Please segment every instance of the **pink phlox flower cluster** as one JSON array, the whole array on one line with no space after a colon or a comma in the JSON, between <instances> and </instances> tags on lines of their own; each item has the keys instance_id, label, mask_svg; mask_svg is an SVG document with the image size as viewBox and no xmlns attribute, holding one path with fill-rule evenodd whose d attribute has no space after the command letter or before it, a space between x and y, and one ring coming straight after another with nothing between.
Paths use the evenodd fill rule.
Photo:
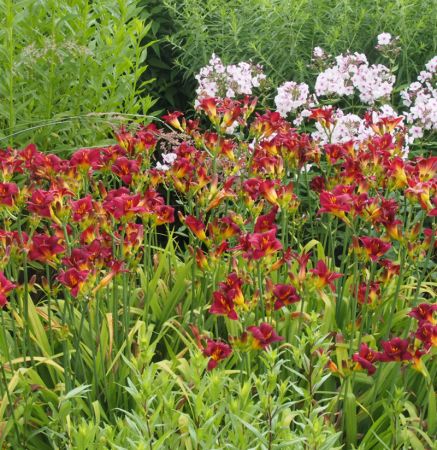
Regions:
<instances>
[{"instance_id":1,"label":"pink phlox flower cluster","mask_svg":"<svg viewBox=\"0 0 437 450\"><path fill-rule=\"evenodd\" d=\"M411 126L409 132L410 143L415 139L423 137L424 130L433 131L437 131L437 56L435 56L425 65L426 70L420 72L417 81L411 83L407 89L401 92L401 97L405 106L409 108L405 113L407 121Z\"/></svg>"},{"instance_id":2,"label":"pink phlox flower cluster","mask_svg":"<svg viewBox=\"0 0 437 450\"><path fill-rule=\"evenodd\" d=\"M387 67L381 64L375 65L362 65L352 78L353 85L359 92L359 97L362 102L366 104L373 105L377 100L389 98L395 82L395 77Z\"/></svg>"},{"instance_id":3,"label":"pink phlox flower cluster","mask_svg":"<svg viewBox=\"0 0 437 450\"><path fill-rule=\"evenodd\" d=\"M301 83L299 84L293 81L289 81L284 83L278 88L277 93L274 100L276 106L276 110L279 112L282 117L286 117L288 113L294 112L299 108L305 105L308 105L309 99L309 86L305 83Z\"/></svg>"},{"instance_id":4,"label":"pink phlox flower cluster","mask_svg":"<svg viewBox=\"0 0 437 450\"><path fill-rule=\"evenodd\" d=\"M262 70L262 66L246 62L242 62L232 65L224 65L219 57L213 54L208 65L200 69L200 71L195 77L199 84L196 90L197 98L195 104L197 106L202 98L214 97L217 98L233 98L243 95L252 95L255 88L258 88L266 77Z\"/></svg>"},{"instance_id":5,"label":"pink phlox flower cluster","mask_svg":"<svg viewBox=\"0 0 437 450\"><path fill-rule=\"evenodd\" d=\"M391 94L395 81L395 77L387 67L381 64L373 65L369 65L366 56L360 53L356 53L337 56L335 65L326 69L318 75L315 86L317 96L351 96L357 93L363 103L373 105L376 101L387 98Z\"/></svg>"}]
</instances>

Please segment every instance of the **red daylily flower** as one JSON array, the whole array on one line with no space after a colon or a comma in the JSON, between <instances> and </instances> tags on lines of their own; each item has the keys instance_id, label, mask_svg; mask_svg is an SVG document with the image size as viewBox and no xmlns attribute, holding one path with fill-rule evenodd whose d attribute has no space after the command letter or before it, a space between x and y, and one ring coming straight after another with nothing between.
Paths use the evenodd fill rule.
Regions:
<instances>
[{"instance_id":1,"label":"red daylily flower","mask_svg":"<svg viewBox=\"0 0 437 450\"><path fill-rule=\"evenodd\" d=\"M156 225L161 225L174 222L174 208L170 206L166 205L160 205L155 209L156 213Z\"/></svg>"},{"instance_id":2,"label":"red daylily flower","mask_svg":"<svg viewBox=\"0 0 437 450\"><path fill-rule=\"evenodd\" d=\"M129 159L123 156L116 159L111 168L112 172L121 178L121 179L125 184L129 185L132 183L132 179L133 175L139 172L139 166L138 161Z\"/></svg>"},{"instance_id":3,"label":"red daylily flower","mask_svg":"<svg viewBox=\"0 0 437 450\"><path fill-rule=\"evenodd\" d=\"M329 124L333 124L334 122L333 113L333 109L330 107L326 108L316 108L312 110L310 115L309 118L318 121L321 125L325 127Z\"/></svg>"},{"instance_id":4,"label":"red daylily flower","mask_svg":"<svg viewBox=\"0 0 437 450\"><path fill-rule=\"evenodd\" d=\"M135 139L130 132L127 131L124 126L122 126L119 131L119 132L115 134L115 137L121 149L130 154L134 152L133 151L135 146Z\"/></svg>"},{"instance_id":5,"label":"red daylily flower","mask_svg":"<svg viewBox=\"0 0 437 450\"><path fill-rule=\"evenodd\" d=\"M278 197L278 203L282 209L291 212L296 212L299 205L299 201L297 195L293 193L294 187L293 183L290 182L286 185L280 186L277 191Z\"/></svg>"},{"instance_id":6,"label":"red daylily flower","mask_svg":"<svg viewBox=\"0 0 437 450\"><path fill-rule=\"evenodd\" d=\"M271 176L278 175L282 175L284 168L283 159L278 156L267 156L257 152L253 158L251 167L255 173L260 174L268 174ZM266 199L269 194L268 191L271 188L267 188Z\"/></svg>"},{"instance_id":7,"label":"red daylily flower","mask_svg":"<svg viewBox=\"0 0 437 450\"><path fill-rule=\"evenodd\" d=\"M256 178L252 178L252 179L245 180L242 185L242 188L245 193L248 194L251 200L256 201L259 197L261 195L260 188L261 182L260 180Z\"/></svg>"},{"instance_id":8,"label":"red daylily flower","mask_svg":"<svg viewBox=\"0 0 437 450\"><path fill-rule=\"evenodd\" d=\"M235 310L235 305L233 300L231 296L219 291L214 291L213 296L214 300L209 310L210 314L222 315L226 316L232 320L238 320L238 316Z\"/></svg>"},{"instance_id":9,"label":"red daylily flower","mask_svg":"<svg viewBox=\"0 0 437 450\"><path fill-rule=\"evenodd\" d=\"M217 116L217 103L218 103L216 99L212 97L208 97L210 98L203 98L200 102L198 109L203 110L207 115L214 124Z\"/></svg>"},{"instance_id":10,"label":"red daylily flower","mask_svg":"<svg viewBox=\"0 0 437 450\"><path fill-rule=\"evenodd\" d=\"M262 181L259 185L259 192L267 201L273 205L277 205L278 195L275 189L275 186L277 183L271 180L265 180L267 181Z\"/></svg>"},{"instance_id":11,"label":"red daylily flower","mask_svg":"<svg viewBox=\"0 0 437 450\"><path fill-rule=\"evenodd\" d=\"M379 260L379 264L385 268L384 279L385 282L388 282L394 275L398 275L400 271L400 265L398 264L393 263L392 261L387 259Z\"/></svg>"},{"instance_id":12,"label":"red daylily flower","mask_svg":"<svg viewBox=\"0 0 437 450\"><path fill-rule=\"evenodd\" d=\"M437 230L435 231L429 228L425 228L423 229L424 237L424 241L423 241L425 250L426 249L428 249L431 244L432 240L434 243L434 247L437 248Z\"/></svg>"},{"instance_id":13,"label":"red daylily flower","mask_svg":"<svg viewBox=\"0 0 437 450\"><path fill-rule=\"evenodd\" d=\"M135 143L135 149L137 152L141 152L145 150L148 151L152 150L156 146L157 140L157 135L160 134L156 124L151 123L145 127L141 126L140 130L137 131Z\"/></svg>"},{"instance_id":14,"label":"red daylily flower","mask_svg":"<svg viewBox=\"0 0 437 450\"><path fill-rule=\"evenodd\" d=\"M292 285L282 284L278 284L273 287L273 294L276 300L274 305L274 309L277 310L283 307L283 306L287 306L300 301L300 297L297 293L296 289Z\"/></svg>"},{"instance_id":15,"label":"red daylily flower","mask_svg":"<svg viewBox=\"0 0 437 450\"><path fill-rule=\"evenodd\" d=\"M389 179L390 184L396 189L404 188L404 187L408 186L408 178L405 169L405 162L401 157L397 157L392 159L386 167L387 171L387 175Z\"/></svg>"},{"instance_id":16,"label":"red daylily flower","mask_svg":"<svg viewBox=\"0 0 437 450\"><path fill-rule=\"evenodd\" d=\"M210 234L216 242L221 242L225 241L230 238L239 234L240 232L240 227L235 223L231 217L224 217L220 219L214 219L214 221L209 224L209 230Z\"/></svg>"},{"instance_id":17,"label":"red daylily flower","mask_svg":"<svg viewBox=\"0 0 437 450\"><path fill-rule=\"evenodd\" d=\"M259 216L255 224L254 231L256 233L261 233L266 232L272 230L272 229L277 230L277 226L275 222L275 220L278 209L277 207L273 207L269 213L264 215Z\"/></svg>"},{"instance_id":18,"label":"red daylily flower","mask_svg":"<svg viewBox=\"0 0 437 450\"><path fill-rule=\"evenodd\" d=\"M218 247L214 248L213 252L211 254L212 257L216 259L221 257L221 255L229 250L229 246L228 242L222 242Z\"/></svg>"},{"instance_id":19,"label":"red daylily flower","mask_svg":"<svg viewBox=\"0 0 437 450\"><path fill-rule=\"evenodd\" d=\"M393 246L389 243L385 242L378 238L370 237L361 237L359 238L364 248L365 252L370 259L375 262L382 256Z\"/></svg>"},{"instance_id":20,"label":"red daylily flower","mask_svg":"<svg viewBox=\"0 0 437 450\"><path fill-rule=\"evenodd\" d=\"M18 186L14 183L0 183L0 205L11 206L13 206L15 199L17 196L19 192Z\"/></svg>"},{"instance_id":21,"label":"red daylily flower","mask_svg":"<svg viewBox=\"0 0 437 450\"><path fill-rule=\"evenodd\" d=\"M315 268L310 270L315 277L316 283L316 288L321 289L327 285L329 285L332 291L334 292L336 291L334 283L333 284L334 280L339 278L344 275L339 273L334 272L330 272L323 260L319 260L317 263Z\"/></svg>"},{"instance_id":22,"label":"red daylily flower","mask_svg":"<svg viewBox=\"0 0 437 450\"><path fill-rule=\"evenodd\" d=\"M327 159L330 165L331 164L336 164L337 161L342 158L346 155L346 152L342 144L325 144L323 148L324 148Z\"/></svg>"},{"instance_id":23,"label":"red daylily flower","mask_svg":"<svg viewBox=\"0 0 437 450\"><path fill-rule=\"evenodd\" d=\"M61 239L55 236L49 236L45 234L35 234L32 239L32 242L28 256L30 260L35 260L44 263L53 262L53 261L57 255L62 253L65 251L65 247L60 244Z\"/></svg>"},{"instance_id":24,"label":"red daylily flower","mask_svg":"<svg viewBox=\"0 0 437 450\"><path fill-rule=\"evenodd\" d=\"M186 226L190 229L197 238L203 241L206 241L207 239L205 231L205 226L203 222L193 216L190 215L185 217L185 222Z\"/></svg>"},{"instance_id":25,"label":"red daylily flower","mask_svg":"<svg viewBox=\"0 0 437 450\"><path fill-rule=\"evenodd\" d=\"M417 162L417 167L419 179L421 182L425 182L431 180L436 176L437 170L437 157L433 157L425 158L419 158Z\"/></svg>"},{"instance_id":26,"label":"red daylily flower","mask_svg":"<svg viewBox=\"0 0 437 450\"><path fill-rule=\"evenodd\" d=\"M164 120L173 127L179 130L180 131L184 131L184 129L182 126L180 120L179 122L179 117L183 117L183 113L178 111L174 111L174 112L162 116L163 121Z\"/></svg>"},{"instance_id":27,"label":"red daylily flower","mask_svg":"<svg viewBox=\"0 0 437 450\"><path fill-rule=\"evenodd\" d=\"M433 205L431 203L431 194L433 186L432 180L427 182L416 182L412 180L409 183L410 187L404 191L405 197L413 203L418 202L425 211L430 211L433 209Z\"/></svg>"},{"instance_id":28,"label":"red daylily flower","mask_svg":"<svg viewBox=\"0 0 437 450\"><path fill-rule=\"evenodd\" d=\"M20 159L17 151L8 149L0 151L0 170L3 174L3 179L6 180L8 179L16 173L23 173L22 164L23 166L23 161Z\"/></svg>"},{"instance_id":29,"label":"red daylily flower","mask_svg":"<svg viewBox=\"0 0 437 450\"><path fill-rule=\"evenodd\" d=\"M297 253L292 253L291 255L294 260L298 263L299 270L298 275L298 282L301 283L305 280L307 271L307 268L308 262L311 256L311 252L307 252L306 254L305 252L300 255Z\"/></svg>"},{"instance_id":30,"label":"red daylily flower","mask_svg":"<svg viewBox=\"0 0 437 450\"><path fill-rule=\"evenodd\" d=\"M240 244L233 249L243 249L243 258L257 260L271 255L282 249L282 244L276 237L276 230L273 229L264 233L258 233L248 234L240 238Z\"/></svg>"},{"instance_id":31,"label":"red daylily flower","mask_svg":"<svg viewBox=\"0 0 437 450\"><path fill-rule=\"evenodd\" d=\"M383 224L397 222L396 218L396 214L399 208L398 203L393 199L388 199L382 198L380 201L380 210L381 214L377 221Z\"/></svg>"},{"instance_id":32,"label":"red daylily flower","mask_svg":"<svg viewBox=\"0 0 437 450\"><path fill-rule=\"evenodd\" d=\"M152 189L149 189L145 192L144 197L144 206L151 211L155 211L157 207L164 205L164 199L159 194L159 193Z\"/></svg>"},{"instance_id":33,"label":"red daylily flower","mask_svg":"<svg viewBox=\"0 0 437 450\"><path fill-rule=\"evenodd\" d=\"M315 176L311 181L310 183L310 187L314 192L319 193L320 193L325 190L326 185L326 181L324 177L322 176Z\"/></svg>"},{"instance_id":34,"label":"red daylily flower","mask_svg":"<svg viewBox=\"0 0 437 450\"><path fill-rule=\"evenodd\" d=\"M20 155L25 162L25 166L30 172L33 177L38 177L50 179L58 175L66 168L68 162L52 154L46 154L39 152L33 144L31 144L21 151Z\"/></svg>"},{"instance_id":35,"label":"red daylily flower","mask_svg":"<svg viewBox=\"0 0 437 450\"><path fill-rule=\"evenodd\" d=\"M100 236L100 226L97 224L93 224L89 226L81 233L80 238L80 243L83 244L90 244Z\"/></svg>"},{"instance_id":36,"label":"red daylily flower","mask_svg":"<svg viewBox=\"0 0 437 450\"><path fill-rule=\"evenodd\" d=\"M404 119L403 115L398 117L384 117L380 119L375 123L370 123L370 125L374 132L380 135L384 135L384 134L392 132L402 121Z\"/></svg>"},{"instance_id":37,"label":"red daylily flower","mask_svg":"<svg viewBox=\"0 0 437 450\"><path fill-rule=\"evenodd\" d=\"M170 170L168 171L177 179L181 179L185 177L191 177L194 171L195 167L187 158L183 157L176 159L173 163Z\"/></svg>"},{"instance_id":38,"label":"red daylily flower","mask_svg":"<svg viewBox=\"0 0 437 450\"><path fill-rule=\"evenodd\" d=\"M425 375L425 369L424 364L421 357L427 353L427 351L419 349L418 349L414 352L412 360L412 368L413 368L418 371Z\"/></svg>"},{"instance_id":39,"label":"red daylily flower","mask_svg":"<svg viewBox=\"0 0 437 450\"><path fill-rule=\"evenodd\" d=\"M109 261L108 266L110 270L100 281L98 285L93 289L93 293L94 295L97 291L106 286L110 283L113 278L119 274L124 272L128 272L128 270L124 268L124 263L121 261L116 260L113 260Z\"/></svg>"},{"instance_id":40,"label":"red daylily flower","mask_svg":"<svg viewBox=\"0 0 437 450\"><path fill-rule=\"evenodd\" d=\"M56 278L60 283L69 288L72 296L76 298L83 285L88 277L89 271L80 271L75 268L71 268L66 271L61 271Z\"/></svg>"},{"instance_id":41,"label":"red daylily flower","mask_svg":"<svg viewBox=\"0 0 437 450\"><path fill-rule=\"evenodd\" d=\"M201 249L197 248L195 252L194 251L191 246L190 252L195 255L195 257L196 263L200 270L204 271L208 269L209 267L208 260L205 254Z\"/></svg>"},{"instance_id":42,"label":"red daylily flower","mask_svg":"<svg viewBox=\"0 0 437 450\"><path fill-rule=\"evenodd\" d=\"M225 98L222 102L217 109L222 115L222 119L220 125L223 130L229 127L239 118L241 113L242 113L241 104L239 101L236 101L229 98Z\"/></svg>"},{"instance_id":43,"label":"red daylily flower","mask_svg":"<svg viewBox=\"0 0 437 450\"><path fill-rule=\"evenodd\" d=\"M432 200L433 205L433 209L430 210L428 214L431 217L437 217L437 191Z\"/></svg>"},{"instance_id":44,"label":"red daylily flower","mask_svg":"<svg viewBox=\"0 0 437 450\"><path fill-rule=\"evenodd\" d=\"M125 236L123 250L124 254L128 254L141 246L143 242L144 232L144 227L142 224L128 223L125 227L121 226L119 229L120 231L125 230Z\"/></svg>"},{"instance_id":45,"label":"red daylily flower","mask_svg":"<svg viewBox=\"0 0 437 450\"><path fill-rule=\"evenodd\" d=\"M68 267L75 268L80 271L91 270L91 252L90 252L84 248L73 248L70 256L62 259L63 264L64 264Z\"/></svg>"},{"instance_id":46,"label":"red daylily flower","mask_svg":"<svg viewBox=\"0 0 437 450\"><path fill-rule=\"evenodd\" d=\"M16 287L16 285L8 280L5 276L3 272L0 271L0 307L4 307L6 305L7 301L7 297L8 293Z\"/></svg>"},{"instance_id":47,"label":"red daylily flower","mask_svg":"<svg viewBox=\"0 0 437 450\"><path fill-rule=\"evenodd\" d=\"M210 210L215 208L219 206L225 199L230 198L235 198L236 196L235 192L230 188L232 184L233 180L233 177L228 180L230 183L226 182L224 185L224 188L214 194L213 193L212 199L209 203L207 207L206 212L209 212ZM216 178L213 182L213 185L215 181L216 183ZM209 191L213 191L212 187Z\"/></svg>"},{"instance_id":48,"label":"red daylily flower","mask_svg":"<svg viewBox=\"0 0 437 450\"><path fill-rule=\"evenodd\" d=\"M282 341L284 338L278 335L274 329L270 324L266 323L262 323L258 326L251 326L246 329L252 334L253 339L252 343L252 347L256 349L266 349L271 343Z\"/></svg>"},{"instance_id":49,"label":"red daylily flower","mask_svg":"<svg viewBox=\"0 0 437 450\"><path fill-rule=\"evenodd\" d=\"M266 138L272 135L276 131L290 128L289 124L282 118L279 112L275 111L266 111L263 115L257 114L256 118L251 125L250 130L250 135L260 137L262 136Z\"/></svg>"},{"instance_id":50,"label":"red daylily flower","mask_svg":"<svg viewBox=\"0 0 437 450\"><path fill-rule=\"evenodd\" d=\"M321 207L317 214L328 213L332 214L341 219L347 223L349 223L349 219L347 218L345 213L350 211L352 207L353 203L353 198L350 194L346 193L342 193L336 194L332 192L322 191L319 198Z\"/></svg>"},{"instance_id":51,"label":"red daylily flower","mask_svg":"<svg viewBox=\"0 0 437 450\"><path fill-rule=\"evenodd\" d=\"M433 313L437 310L437 304L431 304L421 303L423 304L419 304L416 308L414 308L410 311L408 315L416 319L420 322L423 321L427 321L433 324L435 323L435 321L433 317Z\"/></svg>"},{"instance_id":52,"label":"red daylily flower","mask_svg":"<svg viewBox=\"0 0 437 450\"><path fill-rule=\"evenodd\" d=\"M27 207L29 211L34 213L42 217L50 218L51 216L50 207L55 198L56 191L50 190L48 191L37 189L32 192L31 198L27 202Z\"/></svg>"},{"instance_id":53,"label":"red daylily flower","mask_svg":"<svg viewBox=\"0 0 437 450\"><path fill-rule=\"evenodd\" d=\"M76 222L82 221L93 209L92 199L91 195L87 195L87 196L76 201L72 201L71 204L73 215L72 219Z\"/></svg>"},{"instance_id":54,"label":"red daylily flower","mask_svg":"<svg viewBox=\"0 0 437 450\"><path fill-rule=\"evenodd\" d=\"M244 306L244 297L241 288L243 284L243 280L234 272L231 272L226 278L225 282L220 282L219 285L220 290L228 297L232 300L233 303L239 306Z\"/></svg>"},{"instance_id":55,"label":"red daylily flower","mask_svg":"<svg viewBox=\"0 0 437 450\"><path fill-rule=\"evenodd\" d=\"M208 338L206 347L203 350L203 354L208 357L210 357L207 367L209 371L214 369L217 366L218 362L223 360L229 357L232 353L232 348L227 344L220 341L215 341Z\"/></svg>"},{"instance_id":56,"label":"red daylily flower","mask_svg":"<svg viewBox=\"0 0 437 450\"><path fill-rule=\"evenodd\" d=\"M401 240L402 236L402 232L401 228L402 224L402 221L398 220L393 220L392 222L388 222L384 223L385 228L388 236L395 240Z\"/></svg>"},{"instance_id":57,"label":"red daylily flower","mask_svg":"<svg viewBox=\"0 0 437 450\"><path fill-rule=\"evenodd\" d=\"M128 189L120 188L120 189L109 191L102 207L111 214L114 218L118 220L122 218L126 220L130 219L135 215L139 215L147 211L144 206L144 202L139 194L131 195Z\"/></svg>"},{"instance_id":58,"label":"red daylily flower","mask_svg":"<svg viewBox=\"0 0 437 450\"><path fill-rule=\"evenodd\" d=\"M368 284L364 282L359 285L358 292L358 302L361 304L367 303L372 304L380 297L381 291L380 287L380 283L376 282L372 282L369 286ZM367 292L367 298L365 297Z\"/></svg>"},{"instance_id":59,"label":"red daylily flower","mask_svg":"<svg viewBox=\"0 0 437 450\"><path fill-rule=\"evenodd\" d=\"M412 360L412 355L408 349L409 345L408 340L396 337L388 341L381 341L381 345L384 351L379 355L379 360L384 362L397 361Z\"/></svg>"},{"instance_id":60,"label":"red daylily flower","mask_svg":"<svg viewBox=\"0 0 437 450\"><path fill-rule=\"evenodd\" d=\"M415 334L415 337L424 343L424 347L428 350L431 346L437 346L437 326L430 322L426 321L421 321L417 330Z\"/></svg>"},{"instance_id":61,"label":"red daylily flower","mask_svg":"<svg viewBox=\"0 0 437 450\"><path fill-rule=\"evenodd\" d=\"M376 368L373 364L374 362L379 360L379 353L374 351L369 348L367 344L361 344L359 352L354 354L352 358L355 363L356 361L356 369L360 369L367 370L368 374L370 375L375 374Z\"/></svg>"},{"instance_id":62,"label":"red daylily flower","mask_svg":"<svg viewBox=\"0 0 437 450\"><path fill-rule=\"evenodd\" d=\"M75 152L70 159L69 163L70 167L78 168L83 171L87 171L90 167L95 170L99 169L102 165L101 149L80 149Z\"/></svg>"}]
</instances>

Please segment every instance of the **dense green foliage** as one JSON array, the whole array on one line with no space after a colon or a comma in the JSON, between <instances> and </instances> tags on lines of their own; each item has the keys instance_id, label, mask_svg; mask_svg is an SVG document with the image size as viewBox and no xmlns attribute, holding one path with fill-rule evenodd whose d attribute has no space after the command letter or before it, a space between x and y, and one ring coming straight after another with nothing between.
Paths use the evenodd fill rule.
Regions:
<instances>
[{"instance_id":1,"label":"dense green foliage","mask_svg":"<svg viewBox=\"0 0 437 450\"><path fill-rule=\"evenodd\" d=\"M2 61L0 89L0 143L2 147L9 144L22 145L32 140L42 148L52 147L49 142L56 140L58 149L74 148L80 145L94 145L106 137L114 125L118 127L120 122L113 117L111 113L145 114L154 103L144 90L148 82L146 61L148 41L144 39L150 26L138 18L140 10L134 0L109 2L105 0L90 1L86 0L63 1L59 0L43 0L36 2L32 0L1 0L0 5L0 54ZM141 75L145 79L139 84Z\"/></svg>"},{"instance_id":2,"label":"dense green foliage","mask_svg":"<svg viewBox=\"0 0 437 450\"><path fill-rule=\"evenodd\" d=\"M240 0L229 2L218 0L166 0L176 26L174 33L169 36L170 41L179 52L176 63L183 76L191 80L194 86L193 77L202 66L206 65L214 51L227 64L250 60L263 65L267 74L276 84L289 80L310 82L315 73L308 67L311 62L312 50L315 46L320 46L334 56L348 50L362 52L373 58L376 34L387 32L400 37L401 54L399 58L399 84L411 82L424 65L436 53L437 41L435 31L437 27L437 15L434 2L429 0Z\"/></svg>"}]
</instances>

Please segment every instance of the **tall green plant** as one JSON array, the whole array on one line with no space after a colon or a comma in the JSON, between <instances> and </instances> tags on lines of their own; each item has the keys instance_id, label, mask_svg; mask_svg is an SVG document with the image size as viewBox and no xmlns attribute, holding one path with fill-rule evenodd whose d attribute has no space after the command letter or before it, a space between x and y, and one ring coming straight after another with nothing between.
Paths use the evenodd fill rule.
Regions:
<instances>
[{"instance_id":1,"label":"tall green plant","mask_svg":"<svg viewBox=\"0 0 437 450\"><path fill-rule=\"evenodd\" d=\"M103 0L92 1L84 0L63 1L59 0L41 0L37 2L29 0L0 0L0 54L3 62L0 80L0 147L11 145L22 146L31 140L42 148L53 147L51 143L56 138L58 150L81 145L93 145L106 136L113 123L118 123L115 115L101 115L101 113L119 113L137 114L146 113L154 103L149 95L143 95L150 80L139 81L147 68L145 62L150 41L143 42L151 25L137 18L139 11L134 0L108 2Z\"/></svg>"}]
</instances>

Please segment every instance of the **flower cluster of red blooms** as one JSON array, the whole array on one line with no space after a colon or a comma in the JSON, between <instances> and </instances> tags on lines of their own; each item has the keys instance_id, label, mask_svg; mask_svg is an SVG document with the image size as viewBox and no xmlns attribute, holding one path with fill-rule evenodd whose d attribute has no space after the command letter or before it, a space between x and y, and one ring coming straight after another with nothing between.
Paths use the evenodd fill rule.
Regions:
<instances>
[{"instance_id":1,"label":"flower cluster of red blooms","mask_svg":"<svg viewBox=\"0 0 437 450\"><path fill-rule=\"evenodd\" d=\"M131 263L130 259L138 258L143 248L144 239L150 228L174 222L174 210L155 189L153 175L150 171L150 157L157 143L157 128L152 125L138 131L135 136L123 131L117 136L118 144L110 147L77 150L69 159L62 159L55 155L39 152L33 144L19 151L8 148L0 152L0 172L5 182L0 183L0 209L4 223L10 228L0 230L2 267L6 266L11 259L22 266L24 259L35 265L48 265L57 271L55 279L75 297L93 294ZM0 302L3 307L6 302L6 294L15 286L0 276ZM17 218L20 222L24 216L27 220L26 231L9 218ZM108 189L113 184L120 187Z\"/></svg>"},{"instance_id":2,"label":"flower cluster of red blooms","mask_svg":"<svg viewBox=\"0 0 437 450\"><path fill-rule=\"evenodd\" d=\"M232 348L266 348L262 334L275 337L269 344L279 340L273 327L276 321L270 319L275 311L284 313L310 289L320 292L326 287L334 295L336 280L345 275L328 268L332 263L327 260L315 260L309 270L310 253L301 254L284 247L280 216L296 217L300 210L300 203L292 177L298 173L314 173L308 185L319 197L319 217L326 214L339 219L352 229L353 236L351 249L365 265L375 265L378 269L374 280L363 279L351 292L360 304L377 304L386 285L400 274L398 261L386 257L394 247L404 246L411 261L424 259L435 238L431 229L402 221L399 216L399 197L405 198L411 206L418 205L427 217L437 216L437 157L408 159L403 158L404 131L397 116L374 123L368 114L368 125L375 134L366 141L320 145L304 133L299 133L275 112L259 113L249 125L248 118L253 111L254 102L246 99L242 102L209 98L203 100L198 109L209 119L215 130L201 133L197 123L187 122L179 111L165 117L169 124L194 140L193 157L186 162L186 152L178 157L183 162L188 179L179 190L187 194L191 190L201 213L182 217L187 227L203 244L192 250L200 270L212 270L218 259L229 258L234 268L212 294L210 313L246 324L252 312L261 309L265 314L255 325L247 326L239 338L229 336L229 343L208 339L208 346L200 346L210 359L209 370L232 354ZM313 110L310 119L334 127L333 109ZM246 137L242 142L226 132L232 126L244 132ZM396 340L380 343L387 347L385 355L395 354ZM265 280L256 286L253 275L260 266ZM368 235L359 235L358 229L371 230ZM174 178L174 165L165 176ZM289 280L279 279L285 268ZM200 176L193 182L196 167ZM362 354L367 351L363 343Z\"/></svg>"},{"instance_id":3,"label":"flower cluster of red blooms","mask_svg":"<svg viewBox=\"0 0 437 450\"><path fill-rule=\"evenodd\" d=\"M432 348L437 346L437 326L433 314L437 309L437 304L431 304L423 303L410 311L408 315L412 317L418 321L418 329L410 335L409 339L403 339L399 337L395 337L387 341L381 341L382 352L374 351L369 348L367 344L361 344L359 351L353 355L353 360L356 364L356 369L365 369L371 376L376 370L374 362L412 361L417 370L421 370L420 358Z\"/></svg>"},{"instance_id":4,"label":"flower cluster of red blooms","mask_svg":"<svg viewBox=\"0 0 437 450\"><path fill-rule=\"evenodd\" d=\"M316 254L288 245L287 225L292 222L301 222L309 228L311 221L322 222L325 215L352 233L352 246L348 251L356 256L363 268L375 268L375 277L370 281L364 274L349 295L361 304L377 304L385 289L399 274L399 249L403 247L410 262L423 261L436 241L432 229L422 224L437 215L437 157L403 159L404 131L397 117L368 124L375 134L366 141L322 145L305 133L300 133L276 112L254 113L257 101L206 98L199 105L200 119L187 121L179 111L163 117L176 133L150 125L133 134L125 130L117 134L118 144L109 147L78 150L68 159L40 152L32 145L20 151L9 149L0 152L0 205L6 229L0 231L2 267L6 267L11 258L49 265L57 270L56 280L67 288L73 297L83 297L94 293L122 270L129 270L139 263L150 229L174 221L174 210L159 193L165 190L180 199L179 218L190 234L189 249L202 272L215 271L223 262L231 268L211 294L209 313L241 325L241 336L224 336L217 341L208 337L200 345L205 356L210 358L208 368L231 356L233 349L263 349L283 339L276 330L284 315L298 315L295 305L314 293L335 298L339 281L348 279L348 274L338 272L330 258L316 258ZM310 119L334 127L332 109L313 110ZM422 221L400 219L405 200L422 217ZM3 277L0 281L0 301L3 305L14 284ZM165 147L173 154L172 162L164 169L157 164L163 156L156 149ZM25 216L29 226L25 232L10 223L9 217ZM302 200L311 194L317 207L312 216L313 206ZM203 132L205 117L213 128ZM306 180L310 190L302 192L302 180ZM367 361L364 346L361 355Z\"/></svg>"}]
</instances>

